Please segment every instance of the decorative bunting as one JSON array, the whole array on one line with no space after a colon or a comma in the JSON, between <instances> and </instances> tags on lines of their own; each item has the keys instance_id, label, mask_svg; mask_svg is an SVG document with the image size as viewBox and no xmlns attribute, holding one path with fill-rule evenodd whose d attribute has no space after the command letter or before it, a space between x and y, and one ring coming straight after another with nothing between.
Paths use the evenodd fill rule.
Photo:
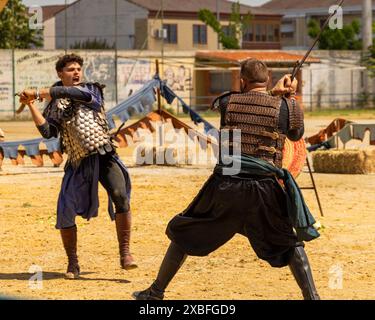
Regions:
<instances>
[{"instance_id":1,"label":"decorative bunting","mask_svg":"<svg viewBox=\"0 0 375 320\"><path fill-rule=\"evenodd\" d=\"M159 87L159 80L153 79L147 83L139 90L124 101L119 104L108 111L106 113L107 118L109 125L110 130L116 127L113 117L115 114L122 122L126 122L134 114L139 114L146 113L152 110L152 106L156 99L154 89L155 87Z\"/></svg>"},{"instance_id":2,"label":"decorative bunting","mask_svg":"<svg viewBox=\"0 0 375 320\"><path fill-rule=\"evenodd\" d=\"M40 138L36 138L38 139L25 140L8 142L4 142L0 143L0 148L3 148L4 158L16 159L18 155L18 150L22 145L25 149L26 156L33 156L40 155L40 144L41 142L45 144L49 154L56 151L60 151L60 142L58 138L46 139Z\"/></svg>"},{"instance_id":3,"label":"decorative bunting","mask_svg":"<svg viewBox=\"0 0 375 320\"><path fill-rule=\"evenodd\" d=\"M168 103L170 104L176 99L180 102L183 108L184 113L189 113L191 119L196 125L200 123L204 123L204 130L206 134L213 130L213 132L218 131L214 126L207 121L202 118L197 112L193 110L178 96L167 86L165 81L161 81L160 84L161 91L161 95L165 98Z\"/></svg>"},{"instance_id":4,"label":"decorative bunting","mask_svg":"<svg viewBox=\"0 0 375 320\"><path fill-rule=\"evenodd\" d=\"M106 116L111 130L116 127L113 117L114 116L118 117L122 122L126 122L129 118L135 114L140 114L152 111L152 104L156 101L155 92L155 88L160 88L162 95L170 105L176 97L180 102L185 113L189 113L192 120L195 124L203 123L205 132L210 133L215 136L218 135L218 130L212 125L201 117L198 113L193 110L178 96L156 75L154 79L145 84L142 88L132 95L127 99L106 112ZM49 154L50 153L60 150L60 142L58 138L48 139L38 138L40 139L35 139L20 141L6 142L0 143L5 158L17 158L18 154L18 148L24 145L27 156L35 156L40 154L40 143L43 142L46 146Z\"/></svg>"}]
</instances>

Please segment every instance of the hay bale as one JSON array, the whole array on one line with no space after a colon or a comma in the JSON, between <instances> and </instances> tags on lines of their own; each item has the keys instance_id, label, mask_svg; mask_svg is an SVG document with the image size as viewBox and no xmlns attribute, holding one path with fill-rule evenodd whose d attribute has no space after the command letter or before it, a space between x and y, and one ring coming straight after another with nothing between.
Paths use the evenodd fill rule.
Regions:
<instances>
[{"instance_id":1,"label":"hay bale","mask_svg":"<svg viewBox=\"0 0 375 320\"><path fill-rule=\"evenodd\" d=\"M365 160L364 167L366 173L375 173L375 149L368 149L364 151L365 156Z\"/></svg>"},{"instance_id":2,"label":"hay bale","mask_svg":"<svg viewBox=\"0 0 375 320\"><path fill-rule=\"evenodd\" d=\"M366 174L375 173L375 150L368 149L370 150L338 150L316 151L312 153L313 165L315 172L322 173L330 173L353 174Z\"/></svg>"}]
</instances>

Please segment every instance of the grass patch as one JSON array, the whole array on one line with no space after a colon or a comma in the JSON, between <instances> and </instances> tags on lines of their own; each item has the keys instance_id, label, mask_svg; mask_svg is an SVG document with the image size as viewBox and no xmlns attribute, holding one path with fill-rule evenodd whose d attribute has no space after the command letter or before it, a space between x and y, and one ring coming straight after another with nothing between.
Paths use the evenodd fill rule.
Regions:
<instances>
[{"instance_id":1,"label":"grass patch","mask_svg":"<svg viewBox=\"0 0 375 320\"><path fill-rule=\"evenodd\" d=\"M343 117L360 117L372 119L373 117L375 120L375 108L373 109L329 109L313 111L305 111L305 116L308 117L330 117L334 118Z\"/></svg>"}]
</instances>

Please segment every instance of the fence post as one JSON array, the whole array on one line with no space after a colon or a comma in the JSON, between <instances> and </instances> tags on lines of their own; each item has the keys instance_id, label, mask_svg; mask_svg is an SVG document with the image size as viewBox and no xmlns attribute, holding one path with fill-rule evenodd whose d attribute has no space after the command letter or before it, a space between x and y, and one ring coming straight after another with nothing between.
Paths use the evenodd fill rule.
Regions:
<instances>
[{"instance_id":1,"label":"fence post","mask_svg":"<svg viewBox=\"0 0 375 320\"><path fill-rule=\"evenodd\" d=\"M13 119L16 119L16 99L15 92L16 94L15 82L16 84L15 77L15 50L16 49L12 48L12 89L13 107Z\"/></svg>"},{"instance_id":2,"label":"fence post","mask_svg":"<svg viewBox=\"0 0 375 320\"><path fill-rule=\"evenodd\" d=\"M351 109L354 109L354 85L353 81L354 83L354 78L353 74L354 70L352 68L351 73Z\"/></svg>"},{"instance_id":3,"label":"fence post","mask_svg":"<svg viewBox=\"0 0 375 320\"><path fill-rule=\"evenodd\" d=\"M312 113L313 109L313 88L312 83L313 79L312 74L312 70L310 67L310 110Z\"/></svg>"},{"instance_id":4,"label":"fence post","mask_svg":"<svg viewBox=\"0 0 375 320\"><path fill-rule=\"evenodd\" d=\"M115 64L115 94L116 106L118 103L118 62L118 46L117 42L118 34L118 25L117 27L118 21L117 13L118 9L117 7L118 5L117 0L115 0Z\"/></svg>"}]
</instances>

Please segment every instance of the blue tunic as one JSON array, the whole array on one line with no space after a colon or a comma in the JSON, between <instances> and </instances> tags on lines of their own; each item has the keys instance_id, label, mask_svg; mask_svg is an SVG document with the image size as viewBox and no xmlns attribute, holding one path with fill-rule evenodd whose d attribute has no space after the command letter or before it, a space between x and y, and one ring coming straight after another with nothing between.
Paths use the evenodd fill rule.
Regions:
<instances>
[{"instance_id":1,"label":"blue tunic","mask_svg":"<svg viewBox=\"0 0 375 320\"><path fill-rule=\"evenodd\" d=\"M99 200L98 196L99 170L100 154L93 154L83 159L78 167L74 168L68 161L65 167L65 173L63 178L57 206L57 219L56 228L59 229L71 227L75 225L75 218L78 214L87 220L98 215ZM57 110L56 104L56 100L62 98L69 98L74 102L79 103L92 109L99 112L103 104L103 97L101 89L97 84L88 83L73 87L63 87L61 82L57 82L51 89L52 100L44 111L44 115L47 121L41 126L37 127L44 138L57 137L61 128L62 120L62 113ZM110 156L118 165L124 175L126 195L130 203L131 185L129 174L126 167L114 151ZM111 197L107 190L108 196L108 211L112 220L116 219Z\"/></svg>"},{"instance_id":2,"label":"blue tunic","mask_svg":"<svg viewBox=\"0 0 375 320\"><path fill-rule=\"evenodd\" d=\"M58 200L57 211L57 218L56 229L68 228L75 225L75 216L79 215L88 220L98 215L99 200L98 195L99 173L99 154L94 154L82 160L81 164L75 169L69 164L66 165L64 175ZM117 154L110 155L119 166L125 178L128 201L130 202L131 188L131 183L128 171L124 164L119 158ZM113 207L113 203L109 193L107 191L108 197L108 211L112 221L115 219L115 213Z\"/></svg>"}]
</instances>

